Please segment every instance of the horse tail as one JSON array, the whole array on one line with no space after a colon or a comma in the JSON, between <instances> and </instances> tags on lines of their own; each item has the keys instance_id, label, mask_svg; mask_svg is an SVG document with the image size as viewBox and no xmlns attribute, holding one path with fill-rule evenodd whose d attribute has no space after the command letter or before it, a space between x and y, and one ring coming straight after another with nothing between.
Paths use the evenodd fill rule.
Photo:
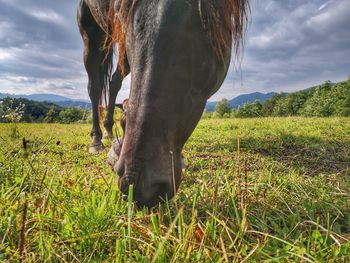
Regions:
<instances>
[{"instance_id":1,"label":"horse tail","mask_svg":"<svg viewBox=\"0 0 350 263\"><path fill-rule=\"evenodd\" d=\"M102 98L103 98L106 107L108 107L108 100L107 100L109 93L109 85L111 81L113 73L113 50L105 50L105 56L101 66L100 67L100 73L99 71L100 78L100 82L102 85L102 94L100 102L101 107L103 103Z\"/></svg>"},{"instance_id":2,"label":"horse tail","mask_svg":"<svg viewBox=\"0 0 350 263\"><path fill-rule=\"evenodd\" d=\"M102 95L100 99L99 106L102 107L102 98L104 97L107 107L107 96L109 92L109 84L111 80L113 72L113 45L109 44L111 41L111 28L109 24L110 19L109 18L109 12L112 12L115 0L107 0L105 1L89 1L89 9L95 21L103 32L105 36L100 48L103 58L99 70L100 82L102 86Z\"/></svg>"},{"instance_id":3,"label":"horse tail","mask_svg":"<svg viewBox=\"0 0 350 263\"><path fill-rule=\"evenodd\" d=\"M120 75L123 77L125 76L127 72L126 67L127 63L126 54L126 22L128 15L128 10L138 1L130 1L126 0L116 1L111 0L107 15L108 25L108 35L106 39L104 47L108 50L113 50L114 46L117 45L118 57L118 66Z\"/></svg>"}]
</instances>

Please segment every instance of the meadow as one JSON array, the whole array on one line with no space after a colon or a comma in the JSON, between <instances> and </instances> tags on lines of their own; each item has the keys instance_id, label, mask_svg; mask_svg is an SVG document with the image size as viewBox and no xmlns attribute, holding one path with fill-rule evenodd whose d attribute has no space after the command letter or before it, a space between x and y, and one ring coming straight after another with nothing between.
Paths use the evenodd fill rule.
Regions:
<instances>
[{"instance_id":1,"label":"meadow","mask_svg":"<svg viewBox=\"0 0 350 263\"><path fill-rule=\"evenodd\" d=\"M176 198L161 205L153 211L137 209L132 201L132 195L124 202L117 187L116 176L106 162L107 150L99 155L88 154L90 124L0 124L0 261L15 262L22 260L26 262L350 262L350 118L310 118L292 117L287 118L234 119L203 119L185 146L184 154L188 167Z\"/></svg>"}]
</instances>

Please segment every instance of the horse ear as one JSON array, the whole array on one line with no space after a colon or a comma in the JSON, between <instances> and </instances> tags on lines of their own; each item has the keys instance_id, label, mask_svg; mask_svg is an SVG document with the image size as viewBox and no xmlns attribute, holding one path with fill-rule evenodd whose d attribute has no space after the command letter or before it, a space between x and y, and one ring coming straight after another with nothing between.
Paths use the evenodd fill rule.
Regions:
<instances>
[{"instance_id":1,"label":"horse ear","mask_svg":"<svg viewBox=\"0 0 350 263\"><path fill-rule=\"evenodd\" d=\"M122 104L118 103L120 104L115 104L115 106L123 111L124 111L123 106L123 104Z\"/></svg>"},{"instance_id":2,"label":"horse ear","mask_svg":"<svg viewBox=\"0 0 350 263\"><path fill-rule=\"evenodd\" d=\"M123 110L125 111L127 109L128 105L128 100L130 99L125 99L122 103Z\"/></svg>"}]
</instances>

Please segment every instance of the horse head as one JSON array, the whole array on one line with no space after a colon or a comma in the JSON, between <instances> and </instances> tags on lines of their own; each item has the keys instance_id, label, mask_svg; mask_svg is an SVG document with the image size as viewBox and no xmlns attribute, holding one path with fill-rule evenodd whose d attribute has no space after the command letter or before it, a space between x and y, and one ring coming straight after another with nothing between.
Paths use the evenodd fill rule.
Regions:
<instances>
[{"instance_id":1,"label":"horse head","mask_svg":"<svg viewBox=\"0 0 350 263\"><path fill-rule=\"evenodd\" d=\"M119 183L122 192L127 194L129 185L134 184L134 200L142 206L151 207L166 199L173 197L178 189L182 177L183 159L181 153L185 143L195 128L200 119L208 98L218 90L226 76L230 61L232 42L237 46L242 36L247 4L246 0L192 0L140 0L136 1L125 0L119 1L117 10L114 10L116 19L113 26L119 30L114 39L119 46L124 46L118 51L123 52L131 71L131 88L127 109L124 113L126 122L123 141L115 142L110 152L110 162L120 177ZM124 62L120 60L120 68Z\"/></svg>"}]
</instances>

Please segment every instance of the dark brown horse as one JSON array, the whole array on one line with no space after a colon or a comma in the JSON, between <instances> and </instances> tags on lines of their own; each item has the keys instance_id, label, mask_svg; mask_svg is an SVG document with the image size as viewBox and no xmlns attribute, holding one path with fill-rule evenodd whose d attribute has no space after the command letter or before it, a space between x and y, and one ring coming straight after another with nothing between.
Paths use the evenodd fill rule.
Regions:
<instances>
[{"instance_id":1,"label":"dark brown horse","mask_svg":"<svg viewBox=\"0 0 350 263\"><path fill-rule=\"evenodd\" d=\"M173 197L179 186L182 175L182 161L181 152L185 143L198 123L208 98L218 90L226 76L231 56L232 46L235 52L239 50L247 20L248 0L80 0L78 11L78 22L84 42L84 60L89 79L88 89L93 107L93 122L91 151L100 151L103 147L101 140L102 135L98 118L98 105L103 90L109 86L108 114L105 123L106 135L111 135L113 123L114 102L124 76L131 72L131 85L124 136L121 142L116 141L110 151L110 162L120 178L119 183L122 192L126 194L130 184L134 184L134 198L138 204L150 207L165 199ZM113 44L118 47L118 64L116 72L111 77Z\"/></svg>"},{"instance_id":2,"label":"dark brown horse","mask_svg":"<svg viewBox=\"0 0 350 263\"><path fill-rule=\"evenodd\" d=\"M113 50L104 48L105 42L110 34L111 30L108 24L108 18L107 14L113 1L107 0L80 0L77 15L78 24L84 44L84 62L88 77L88 91L92 106L93 125L91 133L92 138L92 142L89 150L91 153L100 151L104 149L103 145L101 141L102 137L102 132L99 123L99 105L101 101L103 92L109 90L108 109L106 119L104 123L105 130L104 137L109 138L113 138L112 128L114 123L113 118L116 97L121 87L123 78L118 68L112 75L113 63Z\"/></svg>"}]
</instances>

